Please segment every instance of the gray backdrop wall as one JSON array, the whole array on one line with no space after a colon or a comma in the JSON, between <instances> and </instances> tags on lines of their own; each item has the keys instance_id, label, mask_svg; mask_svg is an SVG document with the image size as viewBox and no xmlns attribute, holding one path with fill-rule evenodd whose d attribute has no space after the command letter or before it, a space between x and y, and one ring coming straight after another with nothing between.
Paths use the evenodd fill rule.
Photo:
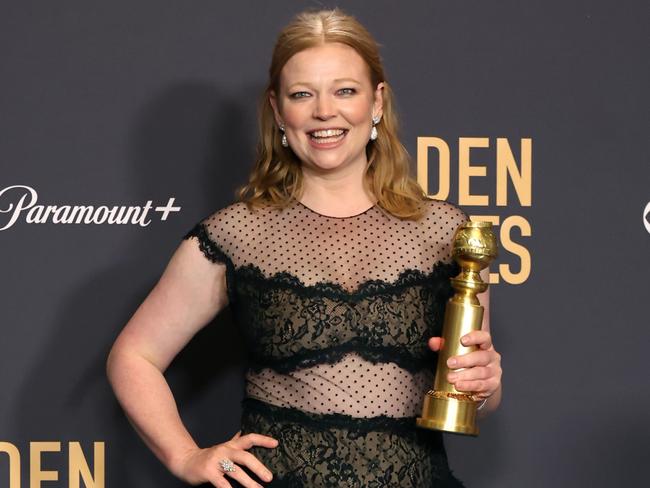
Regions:
<instances>
[{"instance_id":1,"label":"gray backdrop wall","mask_svg":"<svg viewBox=\"0 0 650 488\"><path fill-rule=\"evenodd\" d=\"M647 148L649 71L647 58L648 6L644 1L372 1L338 1L364 23L378 39L403 122L403 141L414 157L413 169L431 194L443 194L473 214L497 221L503 254L494 268L492 327L495 345L502 354L504 399L499 410L483 422L479 438L446 437L451 467L470 487L603 487L645 484L650 428L650 391L648 383L648 255L650 241L650 167ZM68 462L99 468L85 485L136 488L181 486L148 451L123 416L105 378L104 363L112 341L156 281L185 232L205 215L233 201L233 190L249 174L256 135L255 112L276 33L296 12L322 2L112 1L3 2L0 17L0 399L0 487L9 487L10 462L19 459L20 487L27 487L38 470L30 453L59 478L43 477L42 487L78 487L68 475ZM201 446L222 442L237 431L245 365L243 349L224 347L224 341L239 339L227 309L192 341L166 372L185 422ZM95 205L94 222L69 224L43 212L48 205ZM108 224L111 207L148 207L153 207L129 224ZM166 214L154 209L169 204L177 209Z\"/></svg>"}]
</instances>

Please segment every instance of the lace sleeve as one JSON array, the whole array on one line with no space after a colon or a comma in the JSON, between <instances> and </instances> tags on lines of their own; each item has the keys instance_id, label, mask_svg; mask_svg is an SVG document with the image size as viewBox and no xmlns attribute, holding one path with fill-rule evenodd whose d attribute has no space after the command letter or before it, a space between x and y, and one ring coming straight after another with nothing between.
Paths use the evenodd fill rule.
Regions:
<instances>
[{"instance_id":1,"label":"lace sleeve","mask_svg":"<svg viewBox=\"0 0 650 488\"><path fill-rule=\"evenodd\" d=\"M223 251L220 245L216 242L208 228L207 220L201 220L183 236L184 240L195 238L201 251L207 259L214 263L220 263L226 265L226 271L227 293L229 304L234 304L236 296L234 289L235 285L235 276L233 263L229 256Z\"/></svg>"},{"instance_id":2,"label":"lace sleeve","mask_svg":"<svg viewBox=\"0 0 650 488\"><path fill-rule=\"evenodd\" d=\"M206 258L213 262L219 262L225 264L231 259L223 252L216 242L213 241L210 236L205 223L203 222L199 222L190 230L185 234L184 239L188 239L192 237L196 237L201 251L202 251Z\"/></svg>"}]
</instances>

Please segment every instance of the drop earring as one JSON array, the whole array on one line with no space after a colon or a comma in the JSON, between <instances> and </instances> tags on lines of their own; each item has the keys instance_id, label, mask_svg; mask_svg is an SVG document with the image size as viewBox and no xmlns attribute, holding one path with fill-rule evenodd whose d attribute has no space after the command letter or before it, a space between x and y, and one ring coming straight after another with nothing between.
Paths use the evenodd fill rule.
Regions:
<instances>
[{"instance_id":1,"label":"drop earring","mask_svg":"<svg viewBox=\"0 0 650 488\"><path fill-rule=\"evenodd\" d=\"M284 148L285 146L285 148L289 146L287 138L285 133L285 129L283 124L281 124L280 126L279 124L279 128L282 133L281 143Z\"/></svg>"},{"instance_id":2,"label":"drop earring","mask_svg":"<svg viewBox=\"0 0 650 488\"><path fill-rule=\"evenodd\" d=\"M375 141L377 139L378 135L378 134L376 126L379 122L381 118L380 116L375 116L371 119L373 124L371 129L370 138L371 141Z\"/></svg>"}]
</instances>

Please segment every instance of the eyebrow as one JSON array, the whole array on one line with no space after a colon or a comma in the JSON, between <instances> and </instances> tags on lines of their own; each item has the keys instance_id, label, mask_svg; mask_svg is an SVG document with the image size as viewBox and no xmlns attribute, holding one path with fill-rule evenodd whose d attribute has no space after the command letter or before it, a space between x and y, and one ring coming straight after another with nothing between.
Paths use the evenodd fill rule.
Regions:
<instances>
[{"instance_id":1,"label":"eyebrow","mask_svg":"<svg viewBox=\"0 0 650 488\"><path fill-rule=\"evenodd\" d=\"M352 78L338 78L334 80L335 83L344 82L351 82L359 85L362 84L358 81ZM294 83L288 87L289 91L293 87L297 85L309 86L313 86L308 82L297 82L295 83Z\"/></svg>"}]
</instances>

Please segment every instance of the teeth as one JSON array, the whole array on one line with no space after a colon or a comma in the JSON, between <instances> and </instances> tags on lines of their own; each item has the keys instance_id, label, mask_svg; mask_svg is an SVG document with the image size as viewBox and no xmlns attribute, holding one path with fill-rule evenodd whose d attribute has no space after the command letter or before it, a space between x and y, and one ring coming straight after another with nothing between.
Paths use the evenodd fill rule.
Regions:
<instances>
[{"instance_id":1,"label":"teeth","mask_svg":"<svg viewBox=\"0 0 650 488\"><path fill-rule=\"evenodd\" d=\"M311 132L311 136L314 137L335 137L340 135L344 133L344 130L338 129L330 129L326 130L322 130Z\"/></svg>"}]
</instances>

